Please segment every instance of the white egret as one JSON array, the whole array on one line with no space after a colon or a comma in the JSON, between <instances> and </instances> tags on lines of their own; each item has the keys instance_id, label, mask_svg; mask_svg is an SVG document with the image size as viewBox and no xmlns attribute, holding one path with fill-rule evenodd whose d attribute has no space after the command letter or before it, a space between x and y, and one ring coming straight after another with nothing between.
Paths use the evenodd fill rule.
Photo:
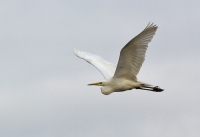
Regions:
<instances>
[{"instance_id":1,"label":"white egret","mask_svg":"<svg viewBox=\"0 0 200 137\"><path fill-rule=\"evenodd\" d=\"M145 58L145 54L149 43L155 34L156 31L158 27L152 23L152 24L149 23L145 29L139 34L127 43L121 50L119 59L117 67L113 64L105 60L99 56L88 53L74 49L74 52L76 56L87 61L87 62L91 64L99 70L102 74L106 80L105 81L93 83L88 85L102 86L101 91L104 95L108 95L114 92L120 92L128 90L137 89L148 90L156 92L160 92L164 90L162 89L157 86L153 86L149 84L142 82L138 81L136 77L142 65Z\"/></svg>"}]
</instances>

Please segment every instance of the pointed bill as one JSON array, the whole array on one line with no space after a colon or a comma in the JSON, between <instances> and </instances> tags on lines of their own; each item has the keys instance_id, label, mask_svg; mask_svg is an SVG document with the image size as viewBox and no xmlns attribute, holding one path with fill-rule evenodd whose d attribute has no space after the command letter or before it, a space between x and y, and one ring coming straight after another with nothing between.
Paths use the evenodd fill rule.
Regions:
<instances>
[{"instance_id":1,"label":"pointed bill","mask_svg":"<svg viewBox=\"0 0 200 137\"><path fill-rule=\"evenodd\" d=\"M94 83L88 84L88 86L101 86L99 85L103 83L101 82L98 82Z\"/></svg>"}]
</instances>

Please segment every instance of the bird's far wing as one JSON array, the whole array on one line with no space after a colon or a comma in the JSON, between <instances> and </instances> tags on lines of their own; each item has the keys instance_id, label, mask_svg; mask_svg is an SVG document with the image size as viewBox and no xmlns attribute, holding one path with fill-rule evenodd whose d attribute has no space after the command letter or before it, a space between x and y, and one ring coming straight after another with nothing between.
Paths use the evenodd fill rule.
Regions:
<instances>
[{"instance_id":1,"label":"bird's far wing","mask_svg":"<svg viewBox=\"0 0 200 137\"><path fill-rule=\"evenodd\" d=\"M120 55L116 71L115 72L114 77L119 78L125 78L131 80L137 81L137 77L136 77L142 65L145 58L145 54L147 49L148 44L151 40L155 34L156 31L158 27L152 23L152 24L149 23L145 29L139 34L126 44L122 49L120 53Z\"/></svg>"},{"instance_id":2,"label":"bird's far wing","mask_svg":"<svg viewBox=\"0 0 200 137\"><path fill-rule=\"evenodd\" d=\"M74 49L74 54L78 57L85 60L86 61L91 64L99 70L100 72L104 77L106 79L112 78L116 69L116 66L113 64L105 60L101 57L96 55L94 55L90 53L85 52Z\"/></svg>"}]
</instances>

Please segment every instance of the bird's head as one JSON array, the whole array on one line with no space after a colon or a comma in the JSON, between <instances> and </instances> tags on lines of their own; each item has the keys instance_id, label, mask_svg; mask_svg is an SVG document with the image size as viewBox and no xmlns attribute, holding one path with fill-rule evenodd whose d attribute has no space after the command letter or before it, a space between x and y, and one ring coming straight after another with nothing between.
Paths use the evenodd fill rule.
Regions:
<instances>
[{"instance_id":1,"label":"bird's head","mask_svg":"<svg viewBox=\"0 0 200 137\"><path fill-rule=\"evenodd\" d=\"M102 86L101 89L102 94L107 95L111 94L113 91L112 85L111 87L110 85L110 81L101 81L103 82L99 82L88 84L88 86Z\"/></svg>"}]
</instances>

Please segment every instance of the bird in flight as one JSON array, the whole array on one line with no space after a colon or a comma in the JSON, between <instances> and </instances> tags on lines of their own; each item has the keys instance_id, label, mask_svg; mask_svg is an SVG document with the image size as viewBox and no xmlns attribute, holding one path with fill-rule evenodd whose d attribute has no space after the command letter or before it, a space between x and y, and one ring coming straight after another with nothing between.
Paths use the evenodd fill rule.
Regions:
<instances>
[{"instance_id":1,"label":"bird in flight","mask_svg":"<svg viewBox=\"0 0 200 137\"><path fill-rule=\"evenodd\" d=\"M147 90L155 92L162 92L164 89L159 88L158 86L154 86L137 80L137 75L143 63L145 58L145 54L149 43L155 34L156 31L158 27L152 23L149 23L143 31L131 40L122 48L120 52L120 56L118 62L117 67L113 64L103 59L102 57L85 52L74 49L74 54L78 57L85 60L86 61L98 69L105 79L104 81L93 83L87 85L94 86L102 86L101 89L102 94L107 95L108 95L114 92L122 92L128 90L136 89Z\"/></svg>"}]
</instances>

